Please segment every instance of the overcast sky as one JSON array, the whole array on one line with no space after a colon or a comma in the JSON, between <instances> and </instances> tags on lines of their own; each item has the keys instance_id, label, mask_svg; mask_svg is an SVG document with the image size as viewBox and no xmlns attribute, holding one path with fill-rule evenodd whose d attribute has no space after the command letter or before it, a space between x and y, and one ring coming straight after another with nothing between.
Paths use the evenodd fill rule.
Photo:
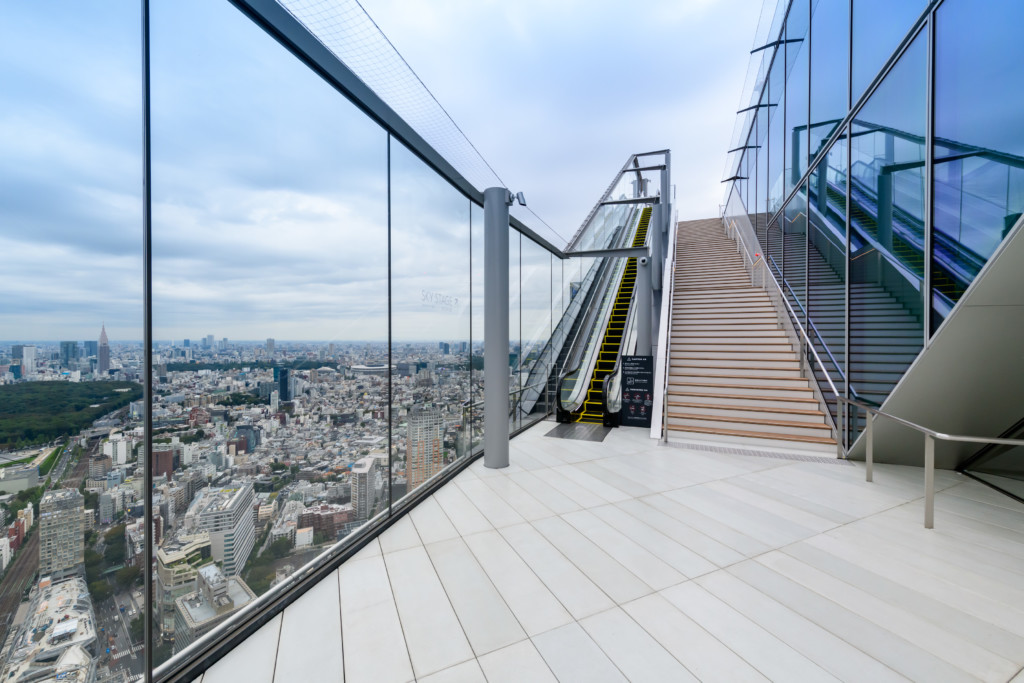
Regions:
<instances>
[{"instance_id":1,"label":"overcast sky","mask_svg":"<svg viewBox=\"0 0 1024 683\"><path fill-rule=\"evenodd\" d=\"M201 337L356 340L385 338L387 330L387 135L223 1L182 0L153 5L154 336L159 340ZM531 207L563 236L570 237L629 153L671 147L680 219L713 216L722 197L720 176L761 2L757 0L664 0L635 11L618 2L528 2L366 0L365 8L510 188L525 191ZM141 339L141 165L138 3L126 1L98 3L35 2L7 4L0 30L0 245L5 264L0 273L0 340L95 339L104 322L112 339ZM395 339L467 339L473 290L469 291L469 204L404 149L392 150L392 304ZM524 248L523 337L543 334L551 282L547 254Z\"/></svg>"}]
</instances>

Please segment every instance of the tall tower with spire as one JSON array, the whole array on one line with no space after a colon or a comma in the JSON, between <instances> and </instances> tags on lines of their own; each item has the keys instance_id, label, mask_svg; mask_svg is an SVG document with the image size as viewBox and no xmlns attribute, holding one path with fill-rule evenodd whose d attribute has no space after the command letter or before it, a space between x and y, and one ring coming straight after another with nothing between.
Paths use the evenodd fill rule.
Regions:
<instances>
[{"instance_id":1,"label":"tall tower with spire","mask_svg":"<svg viewBox=\"0 0 1024 683\"><path fill-rule=\"evenodd\" d=\"M102 327L98 343L98 365L97 370L99 375L106 375L110 368L110 352L108 340L104 324Z\"/></svg>"}]
</instances>

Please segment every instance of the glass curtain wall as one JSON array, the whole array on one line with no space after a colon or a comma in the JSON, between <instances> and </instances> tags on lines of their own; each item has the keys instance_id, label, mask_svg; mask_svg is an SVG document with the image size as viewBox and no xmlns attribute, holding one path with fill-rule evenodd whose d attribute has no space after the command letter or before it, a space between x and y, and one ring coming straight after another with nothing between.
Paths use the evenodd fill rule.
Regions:
<instances>
[{"instance_id":1,"label":"glass curtain wall","mask_svg":"<svg viewBox=\"0 0 1024 683\"><path fill-rule=\"evenodd\" d=\"M62 678L84 680L98 667L112 664L112 652L137 651L120 665L130 677L142 674L145 599L142 595L144 559L142 420L143 394L142 185L140 12L138 2L4 4L0 14L0 245L5 257L0 273L0 465L5 473L0 485L0 553L5 558L0 579L0 635L6 647L0 661L0 680L35 680L48 674L47 665L70 648L84 656L62 659ZM71 622L79 626L57 639L52 629Z\"/></svg>"},{"instance_id":2,"label":"glass curtain wall","mask_svg":"<svg viewBox=\"0 0 1024 683\"><path fill-rule=\"evenodd\" d=\"M769 40L779 40L779 54L763 60L758 88L750 99L761 104L750 121L737 189L771 269L795 302L805 306L809 331L837 386L848 381L851 398L881 404L1024 212L1024 141L1017 97L1007 85L1007 68L1024 58L1013 30L1024 14L1016 5L949 0L933 4L935 42L931 43L925 0L897 3L866 0L792 0L785 22ZM933 89L930 95L927 78L932 61ZM934 165L926 169L930 144ZM809 174L805 164L817 164Z\"/></svg>"}]
</instances>

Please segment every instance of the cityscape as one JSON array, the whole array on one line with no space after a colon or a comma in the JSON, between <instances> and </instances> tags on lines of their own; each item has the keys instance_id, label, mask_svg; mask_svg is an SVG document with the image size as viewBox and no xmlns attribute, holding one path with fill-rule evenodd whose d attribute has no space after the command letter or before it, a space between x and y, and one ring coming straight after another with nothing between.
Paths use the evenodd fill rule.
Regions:
<instances>
[{"instance_id":1,"label":"cityscape","mask_svg":"<svg viewBox=\"0 0 1024 683\"><path fill-rule=\"evenodd\" d=\"M153 660L155 666L193 642L452 463L481 446L482 352L465 341L392 343L376 342L233 341L210 334L196 339L153 343L152 462L145 455L144 349L139 342L111 342L102 324L97 341L0 343L0 525L0 623L2 680L23 680L24 676L84 681L134 680L143 675L145 530L144 509L145 467L153 469ZM514 364L519 348L509 349Z\"/></svg>"}]
</instances>

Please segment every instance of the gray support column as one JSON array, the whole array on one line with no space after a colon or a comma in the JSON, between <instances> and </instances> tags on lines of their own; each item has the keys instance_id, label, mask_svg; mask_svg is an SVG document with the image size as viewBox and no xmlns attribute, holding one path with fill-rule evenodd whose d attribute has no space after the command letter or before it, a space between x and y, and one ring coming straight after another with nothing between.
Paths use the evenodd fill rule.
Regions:
<instances>
[{"instance_id":1,"label":"gray support column","mask_svg":"<svg viewBox=\"0 0 1024 683\"><path fill-rule=\"evenodd\" d=\"M666 204L662 201L654 205L652 219L649 231L651 236L650 251L652 258L650 265L652 289L661 291L662 287L663 253L663 234L662 227L664 223L662 216L667 210Z\"/></svg>"},{"instance_id":2,"label":"gray support column","mask_svg":"<svg viewBox=\"0 0 1024 683\"><path fill-rule=\"evenodd\" d=\"M484 191L484 330L485 436L484 465L489 468L503 468L509 465L509 273L509 210L511 195L506 188L492 187Z\"/></svg>"},{"instance_id":3,"label":"gray support column","mask_svg":"<svg viewBox=\"0 0 1024 683\"><path fill-rule=\"evenodd\" d=\"M648 257L639 257L637 261L637 277L635 282L637 314L636 318L637 338L636 355L652 355L652 311L653 301L651 283L651 268Z\"/></svg>"}]
</instances>

